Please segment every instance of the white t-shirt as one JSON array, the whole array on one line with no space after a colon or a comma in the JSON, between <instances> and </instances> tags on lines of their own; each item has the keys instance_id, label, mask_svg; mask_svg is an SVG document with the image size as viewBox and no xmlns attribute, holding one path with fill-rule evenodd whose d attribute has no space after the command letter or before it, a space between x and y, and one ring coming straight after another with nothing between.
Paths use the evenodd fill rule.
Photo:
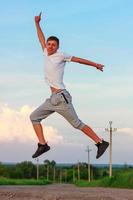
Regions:
<instances>
[{"instance_id":1,"label":"white t-shirt","mask_svg":"<svg viewBox=\"0 0 133 200\"><path fill-rule=\"evenodd\" d=\"M70 62L72 57L73 56L68 55L64 53L60 52L57 51L57 52L51 55L48 55L47 50L45 47L44 51L45 63L44 67L45 75L45 80L48 85L55 88L60 89L65 89L65 86L63 82L64 69L66 62Z\"/></svg>"}]
</instances>

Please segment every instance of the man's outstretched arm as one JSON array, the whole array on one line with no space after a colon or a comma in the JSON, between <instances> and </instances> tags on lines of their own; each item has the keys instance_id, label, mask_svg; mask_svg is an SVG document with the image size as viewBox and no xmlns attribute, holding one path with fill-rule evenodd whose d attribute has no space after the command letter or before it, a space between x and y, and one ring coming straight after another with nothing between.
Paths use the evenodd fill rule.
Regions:
<instances>
[{"instance_id":1,"label":"man's outstretched arm","mask_svg":"<svg viewBox=\"0 0 133 200\"><path fill-rule=\"evenodd\" d=\"M37 34L40 42L43 50L44 50L44 49L46 46L46 42L45 37L41 29L40 24L41 16L41 12L39 16L35 16L35 23L37 31Z\"/></svg>"},{"instance_id":2,"label":"man's outstretched arm","mask_svg":"<svg viewBox=\"0 0 133 200\"><path fill-rule=\"evenodd\" d=\"M72 62L76 62L82 64L92 66L96 68L101 71L103 71L104 65L103 64L99 64L91 61L89 60L84 59L76 57L73 56L71 60Z\"/></svg>"}]
</instances>

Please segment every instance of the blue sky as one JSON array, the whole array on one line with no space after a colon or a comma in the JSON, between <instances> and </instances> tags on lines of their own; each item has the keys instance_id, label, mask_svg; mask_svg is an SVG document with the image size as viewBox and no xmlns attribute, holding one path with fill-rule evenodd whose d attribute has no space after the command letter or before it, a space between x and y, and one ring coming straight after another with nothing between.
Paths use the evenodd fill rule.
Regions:
<instances>
[{"instance_id":1,"label":"blue sky","mask_svg":"<svg viewBox=\"0 0 133 200\"><path fill-rule=\"evenodd\" d=\"M93 68L73 63L69 63L66 67L64 79L67 88L73 96L73 103L78 114L83 121L93 127L96 132L102 137L109 140L109 135L104 131L107 126L109 121L112 120L114 126L119 129L114 134L113 163L133 163L130 154L132 146L133 132L133 127L132 123L133 115L133 81L132 76L133 72L132 61L133 47L132 43L133 27L133 16L132 12L133 2L130 0L113 1L84 0L72 1L68 0L36 1L26 0L19 2L16 0L6 0L1 2L0 7L0 25L1 29L0 34L0 89L1 93L0 98L0 117L1 121L0 130L0 147L10 152L0 156L0 161L13 161L30 160L37 141L29 121L28 116L33 109L38 106L50 95L50 91L44 81L43 66L43 55L36 33L34 22L34 16L38 14L42 11L42 17L41 26L46 36L55 35L60 38L60 50L69 54L105 64L105 69L103 73L98 71ZM75 162L78 160L86 160L86 154L83 153L88 143L92 149L92 162L97 163L108 163L108 152L98 162L95 158L96 149L91 141L78 131L73 129L64 119L55 114L42 123L46 125L48 141L53 147L52 151L45 156L49 159L54 159L60 162ZM26 148L29 154L22 153ZM75 157L75 153L80 156ZM18 151L14 156L14 152ZM73 156L70 152L74 152Z\"/></svg>"}]
</instances>

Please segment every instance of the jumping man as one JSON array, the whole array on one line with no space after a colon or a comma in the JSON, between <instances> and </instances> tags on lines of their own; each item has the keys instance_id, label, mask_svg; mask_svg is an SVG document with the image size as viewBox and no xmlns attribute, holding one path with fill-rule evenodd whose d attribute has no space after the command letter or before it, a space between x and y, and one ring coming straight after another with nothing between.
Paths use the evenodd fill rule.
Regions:
<instances>
[{"instance_id":1,"label":"jumping man","mask_svg":"<svg viewBox=\"0 0 133 200\"><path fill-rule=\"evenodd\" d=\"M103 155L103 154L109 145L109 143L105 141L98 137L98 135L86 124L81 121L78 117L73 106L72 102L72 98L70 94L65 88L63 81L64 70L66 62L73 62L83 64L89 66L95 67L98 70L103 71L104 65L93 62L92 61L73 56L58 51L59 47L59 40L56 36L51 36L46 40L40 26L41 16L41 12L39 16L35 16L35 23L38 37L41 44L45 59L45 80L48 85L49 85L51 92L51 96L41 105L34 111L31 113L30 118L33 125L34 130L37 136L39 141L38 146L36 151L33 155L32 157L35 158L48 151L50 148L47 143L44 136L41 121L53 113L56 112L63 116L73 127L80 130L85 134L91 138L96 144L97 148L97 153L96 158L98 158Z\"/></svg>"}]
</instances>

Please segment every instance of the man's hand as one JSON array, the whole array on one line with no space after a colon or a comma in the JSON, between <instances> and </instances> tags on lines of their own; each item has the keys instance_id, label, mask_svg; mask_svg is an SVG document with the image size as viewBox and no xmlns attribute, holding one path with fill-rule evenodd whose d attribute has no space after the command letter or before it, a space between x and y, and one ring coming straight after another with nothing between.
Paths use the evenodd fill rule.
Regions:
<instances>
[{"instance_id":1,"label":"man's hand","mask_svg":"<svg viewBox=\"0 0 133 200\"><path fill-rule=\"evenodd\" d=\"M37 16L35 16L35 25L37 30L37 34L40 42L43 50L46 48L45 36L44 35L42 31L39 23L41 19L41 13Z\"/></svg>"},{"instance_id":2,"label":"man's hand","mask_svg":"<svg viewBox=\"0 0 133 200\"><path fill-rule=\"evenodd\" d=\"M100 64L96 64L96 68L101 71L103 72L104 65Z\"/></svg>"},{"instance_id":3,"label":"man's hand","mask_svg":"<svg viewBox=\"0 0 133 200\"><path fill-rule=\"evenodd\" d=\"M99 64L92 61L88 60L73 56L71 59L72 62L77 62L78 63L87 65L92 66L96 68L101 71L103 71L104 65L103 64Z\"/></svg>"},{"instance_id":4,"label":"man's hand","mask_svg":"<svg viewBox=\"0 0 133 200\"><path fill-rule=\"evenodd\" d=\"M38 23L40 22L41 18L41 13L37 16L35 16L35 22Z\"/></svg>"}]
</instances>

